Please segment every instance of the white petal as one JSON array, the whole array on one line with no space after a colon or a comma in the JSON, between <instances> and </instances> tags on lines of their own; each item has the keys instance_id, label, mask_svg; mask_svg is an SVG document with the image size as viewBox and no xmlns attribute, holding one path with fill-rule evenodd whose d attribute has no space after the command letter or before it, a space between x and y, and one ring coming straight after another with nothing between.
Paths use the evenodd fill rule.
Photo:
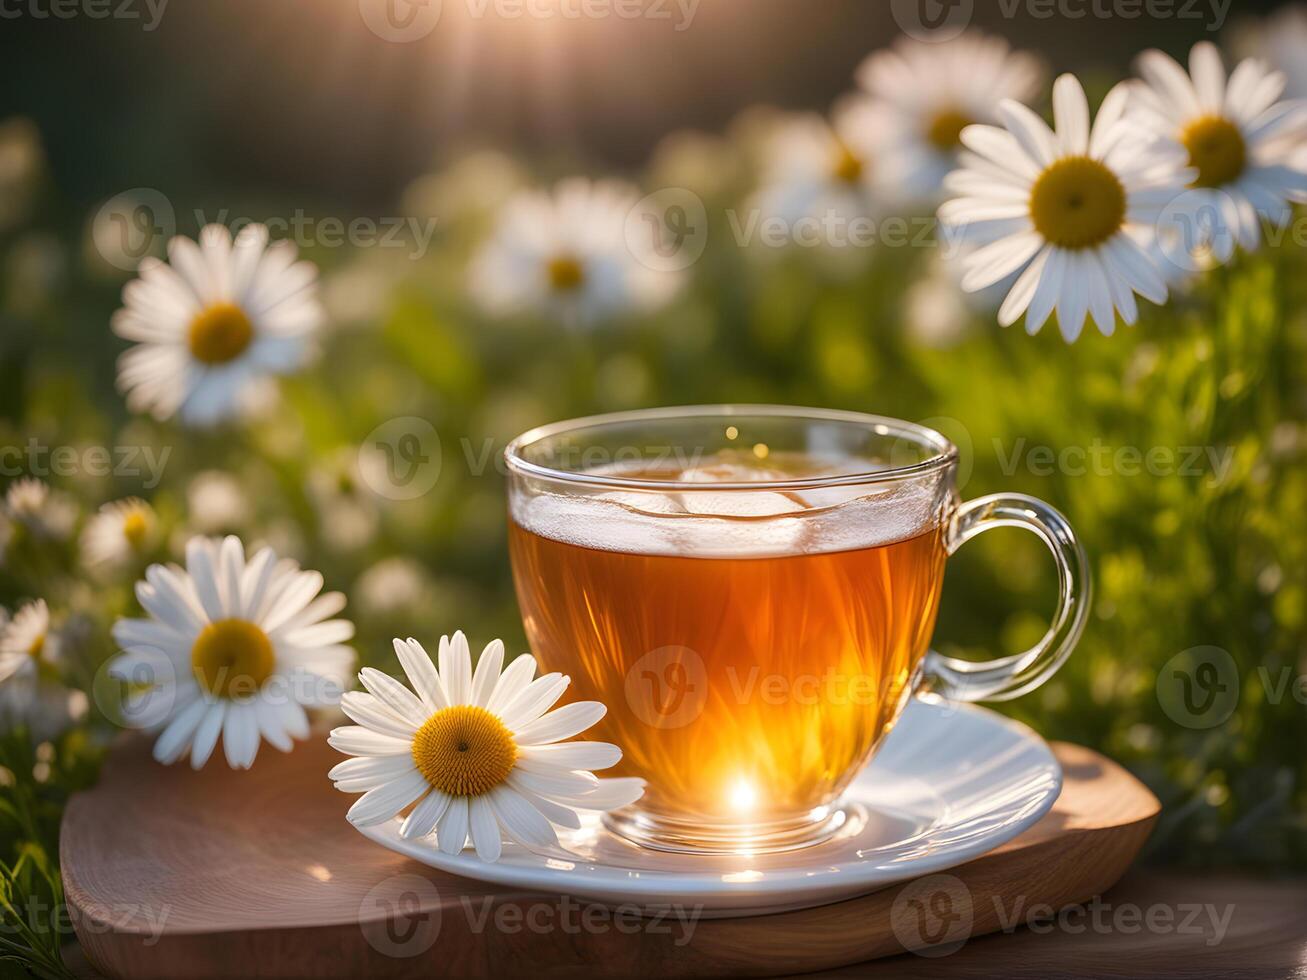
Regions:
<instances>
[{"instance_id":1,"label":"white petal","mask_svg":"<svg viewBox=\"0 0 1307 980\"><path fill-rule=\"evenodd\" d=\"M504 645L501 640L495 639L484 648L478 660L472 682L471 703L481 707L486 706L501 675L504 656Z\"/></svg>"},{"instance_id":2,"label":"white petal","mask_svg":"<svg viewBox=\"0 0 1307 980\"><path fill-rule=\"evenodd\" d=\"M631 804L643 796L646 784L643 779L631 777L601 779L597 788L585 796L570 802L582 809L593 810L605 810L614 809Z\"/></svg>"},{"instance_id":3,"label":"white petal","mask_svg":"<svg viewBox=\"0 0 1307 980\"><path fill-rule=\"evenodd\" d=\"M483 861L492 863L498 860L502 851L502 840L494 809L486 796L479 796L469 799L469 829L478 858Z\"/></svg>"},{"instance_id":4,"label":"white petal","mask_svg":"<svg viewBox=\"0 0 1307 980\"><path fill-rule=\"evenodd\" d=\"M453 798L440 790L433 787L428 795L421 800L405 819L400 830L401 837L408 839L420 838L431 834L450 805Z\"/></svg>"},{"instance_id":5,"label":"white petal","mask_svg":"<svg viewBox=\"0 0 1307 980\"><path fill-rule=\"evenodd\" d=\"M393 678L373 668L366 667L360 672L359 677L365 688L380 700L397 715L419 727L427 721L431 714L414 694Z\"/></svg>"},{"instance_id":6,"label":"white petal","mask_svg":"<svg viewBox=\"0 0 1307 980\"><path fill-rule=\"evenodd\" d=\"M360 692L347 692L341 696L340 704L343 711L354 721L379 733L401 739L411 740L416 731L418 725L398 716L373 695Z\"/></svg>"},{"instance_id":7,"label":"white petal","mask_svg":"<svg viewBox=\"0 0 1307 980\"><path fill-rule=\"evenodd\" d=\"M438 678L435 667L426 651L417 640L410 638L405 642L396 638L392 643L401 665L414 690L431 714L449 705L442 686Z\"/></svg>"},{"instance_id":8,"label":"white petal","mask_svg":"<svg viewBox=\"0 0 1307 980\"><path fill-rule=\"evenodd\" d=\"M508 777L508 783L549 798L583 795L595 789L599 781L591 773L557 770L546 772L530 772L516 767Z\"/></svg>"},{"instance_id":9,"label":"white petal","mask_svg":"<svg viewBox=\"0 0 1307 980\"><path fill-rule=\"evenodd\" d=\"M494 714L500 714L503 708L530 684L536 670L536 661L531 654L522 654L512 661L503 672L486 706L487 710Z\"/></svg>"},{"instance_id":10,"label":"white petal","mask_svg":"<svg viewBox=\"0 0 1307 980\"><path fill-rule=\"evenodd\" d=\"M465 635L458 630L450 641L443 636L438 654L438 672L447 697L452 705L468 704L470 700L472 672L470 658L470 651Z\"/></svg>"},{"instance_id":11,"label":"white petal","mask_svg":"<svg viewBox=\"0 0 1307 980\"><path fill-rule=\"evenodd\" d=\"M487 796L499 823L510 837L518 843L529 848L541 848L559 845L557 836L548 818L519 793L505 786L499 786Z\"/></svg>"},{"instance_id":12,"label":"white petal","mask_svg":"<svg viewBox=\"0 0 1307 980\"><path fill-rule=\"evenodd\" d=\"M1054 247L1049 250L1046 262L1026 313L1026 329L1029 334L1037 333L1049 316L1056 305L1061 290L1068 255L1064 249Z\"/></svg>"},{"instance_id":13,"label":"white petal","mask_svg":"<svg viewBox=\"0 0 1307 980\"><path fill-rule=\"evenodd\" d=\"M518 731L536 720L553 706L565 692L570 683L570 678L561 674L555 673L539 678L533 682L500 712L500 716L506 726L513 731Z\"/></svg>"},{"instance_id":14,"label":"white petal","mask_svg":"<svg viewBox=\"0 0 1307 980\"><path fill-rule=\"evenodd\" d=\"M985 288L1002 280L1026 264L1044 246L1044 238L1037 232L1032 231L1007 237L977 250L965 259L967 271L961 283L963 290L970 292Z\"/></svg>"},{"instance_id":15,"label":"white petal","mask_svg":"<svg viewBox=\"0 0 1307 980\"><path fill-rule=\"evenodd\" d=\"M999 105L998 112L1005 125L1028 155L1041 167L1048 167L1057 157L1058 144L1053 133L1042 119L1026 106L1006 98Z\"/></svg>"},{"instance_id":16,"label":"white petal","mask_svg":"<svg viewBox=\"0 0 1307 980\"><path fill-rule=\"evenodd\" d=\"M329 735L328 743L339 752L356 756L366 756L411 755L412 749L411 741L380 734L362 726L346 726L334 729Z\"/></svg>"},{"instance_id":17,"label":"white petal","mask_svg":"<svg viewBox=\"0 0 1307 980\"><path fill-rule=\"evenodd\" d=\"M1089 107L1083 88L1073 74L1063 74L1056 80L1053 90L1053 101L1057 133L1063 152L1070 155L1085 155L1089 146Z\"/></svg>"},{"instance_id":18,"label":"white petal","mask_svg":"<svg viewBox=\"0 0 1307 980\"><path fill-rule=\"evenodd\" d=\"M600 742L569 742L535 746L524 746L519 749L517 765L527 768L534 766L545 766L573 770L602 770L617 764L623 756L620 748L612 744Z\"/></svg>"},{"instance_id":19,"label":"white petal","mask_svg":"<svg viewBox=\"0 0 1307 980\"><path fill-rule=\"evenodd\" d=\"M520 786L510 788L506 787L498 787L492 794L501 790L511 791L522 797L529 804L543 815L551 823L571 829L576 830L581 828L581 821L577 813L572 809L524 789Z\"/></svg>"},{"instance_id":20,"label":"white petal","mask_svg":"<svg viewBox=\"0 0 1307 980\"><path fill-rule=\"evenodd\" d=\"M247 701L234 701L229 705L224 719L223 732L223 744L225 756L230 767L234 769L249 769L255 760L260 742L257 718L254 705Z\"/></svg>"},{"instance_id":21,"label":"white petal","mask_svg":"<svg viewBox=\"0 0 1307 980\"><path fill-rule=\"evenodd\" d=\"M468 799L464 797L455 797L452 801L439 821L437 827L437 844L445 854L455 855L461 852L466 843L468 833L469 819Z\"/></svg>"},{"instance_id":22,"label":"white petal","mask_svg":"<svg viewBox=\"0 0 1307 980\"><path fill-rule=\"evenodd\" d=\"M190 745L194 735L209 706L206 701L197 698L180 711L168 724L162 732L153 747L153 758L162 764L170 765L180 759Z\"/></svg>"},{"instance_id":23,"label":"white petal","mask_svg":"<svg viewBox=\"0 0 1307 980\"><path fill-rule=\"evenodd\" d=\"M199 770L206 764L215 746L222 729L227 701L219 700L208 704L208 709L198 727L192 744L191 759L192 768Z\"/></svg>"},{"instance_id":24,"label":"white petal","mask_svg":"<svg viewBox=\"0 0 1307 980\"><path fill-rule=\"evenodd\" d=\"M410 756L389 755L388 756L351 758L339 763L330 770L328 775L343 792L367 792L417 770Z\"/></svg>"},{"instance_id":25,"label":"white petal","mask_svg":"<svg viewBox=\"0 0 1307 980\"><path fill-rule=\"evenodd\" d=\"M1224 100L1226 85L1226 75L1219 51L1214 44L1207 42L1200 42L1191 49L1190 58L1190 72L1198 103L1205 112L1219 112Z\"/></svg>"},{"instance_id":26,"label":"white petal","mask_svg":"<svg viewBox=\"0 0 1307 980\"><path fill-rule=\"evenodd\" d=\"M601 702L574 702L548 713L515 733L515 740L518 745L536 745L550 743L573 737L596 724L606 714L606 708Z\"/></svg>"},{"instance_id":27,"label":"white petal","mask_svg":"<svg viewBox=\"0 0 1307 980\"><path fill-rule=\"evenodd\" d=\"M367 792L356 801L347 813L347 819L357 827L367 827L386 822L427 792L429 785L421 773L414 770L388 783Z\"/></svg>"},{"instance_id":28,"label":"white petal","mask_svg":"<svg viewBox=\"0 0 1307 980\"><path fill-rule=\"evenodd\" d=\"M257 699L255 703L256 718L262 738L279 751L288 752L294 748L293 741L286 727L282 708L264 699Z\"/></svg>"},{"instance_id":29,"label":"white petal","mask_svg":"<svg viewBox=\"0 0 1307 980\"><path fill-rule=\"evenodd\" d=\"M1046 247L1038 254L1017 279L1001 306L997 316L999 324L1005 327L1012 325L1027 310L1042 276L1051 249Z\"/></svg>"}]
</instances>

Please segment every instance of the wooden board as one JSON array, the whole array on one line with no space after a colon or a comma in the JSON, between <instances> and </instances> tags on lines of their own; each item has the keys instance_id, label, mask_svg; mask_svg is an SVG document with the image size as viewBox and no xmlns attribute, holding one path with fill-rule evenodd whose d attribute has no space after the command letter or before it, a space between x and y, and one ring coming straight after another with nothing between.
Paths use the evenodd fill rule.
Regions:
<instances>
[{"instance_id":1,"label":"wooden board","mask_svg":"<svg viewBox=\"0 0 1307 980\"><path fill-rule=\"evenodd\" d=\"M248 976L392 977L558 975L605 977L773 976L835 968L902 952L932 930L908 908L939 910L936 884L969 909L967 940L1000 929L1014 908L1045 904L1057 908L1102 894L1122 875L1142 846L1160 808L1155 796L1119 766L1087 749L1060 743L1053 746L1065 772L1065 786L1053 810L1033 828L1008 844L910 892L905 885L820 908L750 918L653 922L566 897L513 892L440 872L382 849L355 832L343 818L351 798L334 791L325 773L340 757L319 739L286 756L266 749L251 772L234 772L215 764L200 772L154 764L145 741L133 738L111 753L98 787L71 800L63 821L61 855L66 895L78 937L92 966L110 978L186 978Z\"/></svg>"}]
</instances>

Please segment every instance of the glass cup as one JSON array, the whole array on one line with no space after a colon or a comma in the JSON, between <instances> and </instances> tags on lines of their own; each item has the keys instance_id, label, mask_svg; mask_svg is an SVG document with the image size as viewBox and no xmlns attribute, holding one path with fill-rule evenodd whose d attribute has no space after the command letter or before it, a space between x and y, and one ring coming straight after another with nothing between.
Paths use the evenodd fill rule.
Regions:
<instances>
[{"instance_id":1,"label":"glass cup","mask_svg":"<svg viewBox=\"0 0 1307 980\"><path fill-rule=\"evenodd\" d=\"M958 451L942 434L909 422L849 412L770 406L701 406L621 413L547 425L522 435L508 446L510 542L515 585L529 643L543 669L571 675L570 697L606 703L608 714L586 737L617 743L624 758L609 774L644 777L649 787L639 803L604 817L609 829L645 847L709 853L787 850L826 840L847 820L840 794L878 749L912 695L928 693L956 701L1005 700L1034 689L1055 672L1073 648L1084 626L1090 590L1086 557L1062 514L1028 495L998 494L960 503L956 490ZM1022 653L977 663L949 658L929 650L948 555L978 533L1001 525L1025 528L1040 536L1055 558L1060 600L1051 626L1037 645Z\"/></svg>"}]
</instances>

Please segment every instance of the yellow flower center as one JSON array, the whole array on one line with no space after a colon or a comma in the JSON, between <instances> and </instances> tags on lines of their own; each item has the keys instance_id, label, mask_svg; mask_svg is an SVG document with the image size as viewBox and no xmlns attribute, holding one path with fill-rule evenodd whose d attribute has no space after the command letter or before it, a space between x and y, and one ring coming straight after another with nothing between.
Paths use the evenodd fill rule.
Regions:
<instances>
[{"instance_id":1,"label":"yellow flower center","mask_svg":"<svg viewBox=\"0 0 1307 980\"><path fill-rule=\"evenodd\" d=\"M191 353L198 360L207 364L222 364L233 360L246 350L253 337L253 327L246 313L234 303L224 302L207 307L195 316L189 328L188 341Z\"/></svg>"},{"instance_id":2,"label":"yellow flower center","mask_svg":"<svg viewBox=\"0 0 1307 980\"><path fill-rule=\"evenodd\" d=\"M951 152L961 145L960 135L963 129L972 124L973 120L961 111L954 109L943 109L930 120L925 133L927 140L937 149L943 152Z\"/></svg>"},{"instance_id":3,"label":"yellow flower center","mask_svg":"<svg viewBox=\"0 0 1307 980\"><path fill-rule=\"evenodd\" d=\"M580 288L586 277L581 263L575 258L567 255L560 255L550 260L547 267L547 274L551 287L555 290L561 292L569 292Z\"/></svg>"},{"instance_id":4,"label":"yellow flower center","mask_svg":"<svg viewBox=\"0 0 1307 980\"><path fill-rule=\"evenodd\" d=\"M122 532L125 538L134 549L141 549L149 533L149 522L143 511L136 509L128 512L123 521Z\"/></svg>"},{"instance_id":5,"label":"yellow flower center","mask_svg":"<svg viewBox=\"0 0 1307 980\"><path fill-rule=\"evenodd\" d=\"M46 636L43 632L35 637L30 646L28 652L30 656L33 660L39 660L44 649L46 641Z\"/></svg>"},{"instance_id":6,"label":"yellow flower center","mask_svg":"<svg viewBox=\"0 0 1307 980\"><path fill-rule=\"evenodd\" d=\"M257 692L273 672L275 659L272 643L262 629L250 622L232 618L213 622L203 629L193 645L191 656L193 672L202 687L218 697L248 697Z\"/></svg>"},{"instance_id":7,"label":"yellow flower center","mask_svg":"<svg viewBox=\"0 0 1307 980\"><path fill-rule=\"evenodd\" d=\"M861 179L864 169L864 164L850 149L845 143L839 141L837 145L831 171L834 178L845 183L854 184Z\"/></svg>"},{"instance_id":8,"label":"yellow flower center","mask_svg":"<svg viewBox=\"0 0 1307 980\"><path fill-rule=\"evenodd\" d=\"M1029 205L1032 220L1037 231L1050 243L1068 249L1080 249L1094 247L1106 241L1121 228L1125 220L1127 203L1125 190L1117 176L1102 163L1085 156L1074 156L1058 160L1045 169L1032 188Z\"/></svg>"},{"instance_id":9,"label":"yellow flower center","mask_svg":"<svg viewBox=\"0 0 1307 980\"><path fill-rule=\"evenodd\" d=\"M483 708L470 705L459 705L442 709L431 716L416 732L412 744L412 755L417 768L432 786L452 796L478 796L487 793L503 782L511 772L517 757L517 750L512 735L499 718Z\"/></svg>"},{"instance_id":10,"label":"yellow flower center","mask_svg":"<svg viewBox=\"0 0 1307 980\"><path fill-rule=\"evenodd\" d=\"M1217 187L1232 182L1242 174L1246 165L1246 143L1238 127L1223 117L1211 115L1199 118L1187 126L1180 137L1189 155L1189 164L1199 172L1192 186L1199 187Z\"/></svg>"}]
</instances>

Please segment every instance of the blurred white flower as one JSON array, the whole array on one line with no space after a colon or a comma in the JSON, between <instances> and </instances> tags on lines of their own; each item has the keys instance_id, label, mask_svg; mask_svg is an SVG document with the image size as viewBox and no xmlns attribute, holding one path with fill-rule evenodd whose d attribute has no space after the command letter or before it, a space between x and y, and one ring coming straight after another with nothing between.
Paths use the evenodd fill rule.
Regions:
<instances>
[{"instance_id":1,"label":"blurred white flower","mask_svg":"<svg viewBox=\"0 0 1307 980\"><path fill-rule=\"evenodd\" d=\"M1292 220L1292 202L1307 201L1307 161L1301 157L1307 142L1307 103L1281 100L1286 78L1255 58L1242 61L1228 78L1218 48L1204 41L1191 49L1189 74L1167 54L1152 49L1139 57L1139 70L1145 81L1134 88L1131 112L1143 125L1178 141L1186 150L1195 175L1173 220L1164 221L1160 242L1168 257L1183 269L1194 268L1189 253L1208 251L1217 262L1229 261L1237 245L1251 251L1260 245L1263 221L1282 228Z\"/></svg>"},{"instance_id":2,"label":"blurred white flower","mask_svg":"<svg viewBox=\"0 0 1307 980\"><path fill-rule=\"evenodd\" d=\"M945 349L959 342L966 334L976 315L974 297L978 294L968 294L960 287L960 263L935 256L926 274L908 287L904 295L904 318L909 335L921 346L934 349Z\"/></svg>"},{"instance_id":3,"label":"blurred white flower","mask_svg":"<svg viewBox=\"0 0 1307 980\"><path fill-rule=\"evenodd\" d=\"M130 700L127 715L136 724L161 730L153 750L156 761L169 765L189 753L194 769L206 764L220 737L229 766L249 769L263 739L283 752L308 735L307 708L335 705L350 676L356 655L345 643L353 636L353 625L345 619L330 619L346 604L343 593L322 593L323 577L264 548L247 561L239 538L193 538L187 548L186 567L151 565L135 591L149 618L118 620L113 629L114 640L124 652L110 663L110 673L125 681L149 686Z\"/></svg>"},{"instance_id":4,"label":"blurred white flower","mask_svg":"<svg viewBox=\"0 0 1307 980\"><path fill-rule=\"evenodd\" d=\"M816 114L793 115L773 129L766 143L760 187L747 206L748 216L785 223L792 244L843 247L853 232L847 225L854 220L872 218L884 212L883 174L868 129L858 123L862 109L852 102L836 110L830 122ZM813 223L811 243L807 239L810 230L796 227L804 221ZM736 234L747 229L741 222Z\"/></svg>"},{"instance_id":5,"label":"blurred white flower","mask_svg":"<svg viewBox=\"0 0 1307 980\"><path fill-rule=\"evenodd\" d=\"M410 558L398 556L383 559L367 569L359 576L354 589L354 595L361 608L373 615L385 615L416 607L426 599L430 585L430 581L422 565Z\"/></svg>"},{"instance_id":6,"label":"blurred white flower","mask_svg":"<svg viewBox=\"0 0 1307 980\"><path fill-rule=\"evenodd\" d=\"M138 344L119 358L119 384L132 411L147 411L160 420L178 415L185 424L205 426L250 410L268 398L269 376L296 370L308 358L312 337L324 319L317 295L317 269L310 261L296 261L296 245L285 240L268 245L268 229L260 224L244 227L234 243L226 227L211 225L202 230L198 244L181 236L169 242L169 264L148 257L140 264L140 277L123 288L124 307L113 316L113 332Z\"/></svg>"},{"instance_id":7,"label":"blurred white flower","mask_svg":"<svg viewBox=\"0 0 1307 980\"><path fill-rule=\"evenodd\" d=\"M133 561L148 553L158 543L160 530L157 515L147 502L135 497L104 504L95 516L88 521L81 535L81 558L87 568L99 572L112 572L128 567Z\"/></svg>"},{"instance_id":8,"label":"blurred white flower","mask_svg":"<svg viewBox=\"0 0 1307 980\"><path fill-rule=\"evenodd\" d=\"M891 48L871 54L857 70L857 81L869 97L858 105L853 124L864 127L884 174L885 182L899 198L912 202L939 200L945 176L958 165L962 129L971 124L999 124L997 107L1004 98L1028 104L1036 95L1044 73L1042 62L1032 55L1013 51L1004 39L969 30L951 41L939 43L903 38Z\"/></svg>"},{"instance_id":9,"label":"blurred white flower","mask_svg":"<svg viewBox=\"0 0 1307 980\"><path fill-rule=\"evenodd\" d=\"M90 702L83 692L71 690L49 676L59 655L59 639L51 630L48 609L43 600L25 604L11 620L4 608L0 606L0 732L24 725L34 741L43 741L54 737L85 716Z\"/></svg>"},{"instance_id":10,"label":"blurred white flower","mask_svg":"<svg viewBox=\"0 0 1307 980\"><path fill-rule=\"evenodd\" d=\"M1063 75L1054 85L1055 131L1025 105L1008 100L998 108L1005 127L969 126L963 132L963 167L948 176L945 187L956 196L942 205L938 214L947 225L966 227L988 243L965 256L964 289L979 290L1020 272L997 315L1000 323L1008 326L1025 314L1027 331L1036 333L1056 308L1060 330L1069 343L1078 337L1089 314L1104 334L1112 334L1118 312L1127 324L1137 320L1135 292L1159 304L1167 298L1167 287L1148 252L1161 210L1176 198L1191 175L1184 167L1184 149L1176 142L1147 136L1125 118L1129 83L1119 85L1108 94L1093 124L1083 89L1075 76Z\"/></svg>"},{"instance_id":11,"label":"blurred white flower","mask_svg":"<svg viewBox=\"0 0 1307 980\"><path fill-rule=\"evenodd\" d=\"M405 214L438 219L441 223L483 218L493 214L526 185L528 177L523 167L513 158L495 150L481 149L464 154L446 167L418 178L411 183L403 194L402 205Z\"/></svg>"},{"instance_id":12,"label":"blurred white flower","mask_svg":"<svg viewBox=\"0 0 1307 980\"><path fill-rule=\"evenodd\" d=\"M1307 99L1307 4L1295 3L1282 7L1267 18L1242 24L1235 31L1234 48L1239 57L1257 57L1286 75L1285 97L1295 99Z\"/></svg>"},{"instance_id":13,"label":"blurred white flower","mask_svg":"<svg viewBox=\"0 0 1307 980\"><path fill-rule=\"evenodd\" d=\"M350 551L363 547L375 534L380 518L379 500L359 475L357 451L343 449L311 467L306 478L308 495L317 513L322 538L333 550Z\"/></svg>"},{"instance_id":14,"label":"blurred white flower","mask_svg":"<svg viewBox=\"0 0 1307 980\"><path fill-rule=\"evenodd\" d=\"M0 625L0 684L16 678L35 679L40 664L54 664L58 658L58 638L52 633L48 606L44 600L35 600L25 604L9 619Z\"/></svg>"},{"instance_id":15,"label":"blurred white flower","mask_svg":"<svg viewBox=\"0 0 1307 980\"><path fill-rule=\"evenodd\" d=\"M246 496L238 480L227 472L219 470L207 470L196 474L187 485L187 520L190 527L200 533L209 534L243 528L249 522L251 515Z\"/></svg>"},{"instance_id":16,"label":"blurred white flower","mask_svg":"<svg viewBox=\"0 0 1307 980\"><path fill-rule=\"evenodd\" d=\"M33 477L23 477L11 484L5 495L5 512L11 520L22 525L36 536L63 539L70 534L77 519L77 506L75 501L66 494L52 489L44 482Z\"/></svg>"},{"instance_id":17,"label":"blurred white flower","mask_svg":"<svg viewBox=\"0 0 1307 980\"><path fill-rule=\"evenodd\" d=\"M680 274L656 269L648 234L627 234L629 218L640 196L633 187L618 181L591 182L580 177L558 183L551 193L532 191L517 194L504 206L493 233L472 262L469 272L469 292L488 312L497 315L531 312L550 314L571 323L586 324L632 312L651 311L669 300L682 281Z\"/></svg>"},{"instance_id":18,"label":"blurred white flower","mask_svg":"<svg viewBox=\"0 0 1307 980\"><path fill-rule=\"evenodd\" d=\"M43 167L43 153L38 131L30 120L21 117L8 119L0 124L0 231L8 230L22 221L30 211Z\"/></svg>"}]
</instances>

